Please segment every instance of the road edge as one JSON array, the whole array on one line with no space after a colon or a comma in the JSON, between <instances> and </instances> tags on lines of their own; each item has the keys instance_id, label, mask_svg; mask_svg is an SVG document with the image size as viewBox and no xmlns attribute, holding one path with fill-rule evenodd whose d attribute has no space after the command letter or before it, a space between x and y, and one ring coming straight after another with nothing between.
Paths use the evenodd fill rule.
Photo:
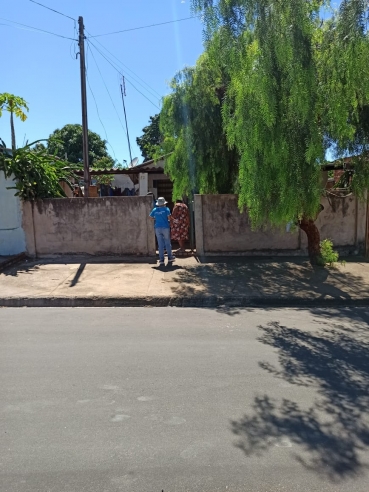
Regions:
<instances>
[{"instance_id":1,"label":"road edge","mask_svg":"<svg viewBox=\"0 0 369 492\"><path fill-rule=\"evenodd\" d=\"M188 296L178 297L174 296L124 297L106 297L91 296L87 297L6 297L0 298L0 307L11 307L15 308L24 307L187 307L210 308L233 307L235 308L260 307L344 307L369 306L369 297L352 298L348 299L334 298L305 298L291 297L287 298L275 297L213 296Z\"/></svg>"}]
</instances>

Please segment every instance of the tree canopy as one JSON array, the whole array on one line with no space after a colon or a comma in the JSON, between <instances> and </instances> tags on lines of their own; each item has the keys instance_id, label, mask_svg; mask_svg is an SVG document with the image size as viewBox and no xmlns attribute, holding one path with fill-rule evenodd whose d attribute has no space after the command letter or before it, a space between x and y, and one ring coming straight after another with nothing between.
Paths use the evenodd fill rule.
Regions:
<instances>
[{"instance_id":1,"label":"tree canopy","mask_svg":"<svg viewBox=\"0 0 369 492\"><path fill-rule=\"evenodd\" d=\"M238 191L240 209L247 209L254 227L266 225L284 226L287 222L295 222L308 234L310 256L319 256L319 233L314 222L321 209L321 168L328 150L335 149L337 157L358 152L354 176L350 185L361 198L369 184L368 152L369 126L369 91L368 36L365 22L369 14L367 3L360 0L342 0L338 11L326 10L332 6L328 0L296 0L292 2L275 0L192 0L192 8L203 17L205 26L205 51L194 68L187 68L176 76L171 85L172 93L165 98L160 118L164 141L174 152L168 160L167 170L174 179L175 194L187 193L190 188L204 192L223 192L226 178L236 181L234 188ZM232 150L237 158L226 160Z\"/></svg>"},{"instance_id":2,"label":"tree canopy","mask_svg":"<svg viewBox=\"0 0 369 492\"><path fill-rule=\"evenodd\" d=\"M159 123L160 115L156 114L155 116L150 116L150 121L148 125L142 129L143 133L141 137L136 137L136 142L140 149L145 162L154 158L155 153L157 147L161 145L163 138L160 129Z\"/></svg>"},{"instance_id":3,"label":"tree canopy","mask_svg":"<svg viewBox=\"0 0 369 492\"><path fill-rule=\"evenodd\" d=\"M16 147L16 142L14 125L14 121L13 114L17 117L22 121L26 121L27 116L24 110L28 111L28 106L25 100L21 97L8 93L0 93L0 118L2 115L3 110L10 112L11 137L12 147L14 151Z\"/></svg>"},{"instance_id":4,"label":"tree canopy","mask_svg":"<svg viewBox=\"0 0 369 492\"><path fill-rule=\"evenodd\" d=\"M160 119L160 125L164 138L160 153L171 153L166 160L166 170L174 180L174 198L180 198L184 195L191 195L195 189L202 193L229 193L234 191L236 174L238 166L238 155L236 150L229 149L222 123L222 107L225 75L219 66L211 65L208 53L204 53L199 59L194 68L186 68L176 74L171 83L172 93L164 98Z\"/></svg>"},{"instance_id":5,"label":"tree canopy","mask_svg":"<svg viewBox=\"0 0 369 492\"><path fill-rule=\"evenodd\" d=\"M69 162L78 164L83 162L82 127L80 124L66 124L63 128L55 130L49 137L48 148L49 153L61 158L65 159ZM95 161L105 157L111 159L111 168L114 164L114 160L109 156L106 145L106 141L101 138L98 134L89 130L88 132L89 146L89 163L90 167L93 167Z\"/></svg>"}]
</instances>

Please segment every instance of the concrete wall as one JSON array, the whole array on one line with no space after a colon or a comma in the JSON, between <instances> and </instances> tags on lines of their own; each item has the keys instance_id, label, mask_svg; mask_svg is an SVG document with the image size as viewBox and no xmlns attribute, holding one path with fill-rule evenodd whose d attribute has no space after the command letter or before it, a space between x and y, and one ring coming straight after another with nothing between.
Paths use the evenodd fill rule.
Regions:
<instances>
[{"instance_id":1,"label":"concrete wall","mask_svg":"<svg viewBox=\"0 0 369 492\"><path fill-rule=\"evenodd\" d=\"M4 256L18 254L24 252L26 248L25 234L22 228L22 202L15 194L16 190L9 190L8 187L13 187L15 183L12 178L5 178L4 172L0 171L0 255Z\"/></svg>"},{"instance_id":2,"label":"concrete wall","mask_svg":"<svg viewBox=\"0 0 369 492\"><path fill-rule=\"evenodd\" d=\"M195 218L196 248L199 255L233 254L254 255L262 254L301 255L307 253L307 244L306 235L298 229L287 232L286 228L282 229L270 229L252 231L247 212L240 214L237 203L238 197L234 195L195 195ZM347 198L321 198L324 209L317 221L317 225L321 232L321 239L330 238L336 248L344 248L347 253L356 253L364 248L365 240L366 218L366 204L352 196Z\"/></svg>"},{"instance_id":3,"label":"concrete wall","mask_svg":"<svg viewBox=\"0 0 369 492\"><path fill-rule=\"evenodd\" d=\"M363 250L365 246L366 218L366 203L358 200L354 195L344 198L339 198L331 195L329 199L322 196L321 202L325 209L320 214L316 222L321 234L321 239L331 239L335 247L340 248L345 248L350 252L354 253L358 250ZM302 247L308 247L305 233L302 237Z\"/></svg>"},{"instance_id":4,"label":"concrete wall","mask_svg":"<svg viewBox=\"0 0 369 492\"><path fill-rule=\"evenodd\" d=\"M32 256L44 256L58 254L129 255L155 255L155 245L154 232L152 220L148 216L152 207L151 197L117 197L58 199L53 199L24 203L23 212L23 227L25 231L27 253Z\"/></svg>"}]
</instances>

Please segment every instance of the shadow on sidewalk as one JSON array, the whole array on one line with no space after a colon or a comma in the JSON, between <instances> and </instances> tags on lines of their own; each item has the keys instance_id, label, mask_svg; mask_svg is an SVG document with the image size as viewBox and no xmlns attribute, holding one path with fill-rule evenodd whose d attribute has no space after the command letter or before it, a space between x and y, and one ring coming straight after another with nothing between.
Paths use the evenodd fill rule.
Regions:
<instances>
[{"instance_id":1,"label":"shadow on sidewalk","mask_svg":"<svg viewBox=\"0 0 369 492\"><path fill-rule=\"evenodd\" d=\"M237 437L236 446L244 452L246 456L266 454L276 447L290 447L292 457L305 468L333 482L356 477L367 471L368 465L360 454L369 451L369 335L368 316L354 309L351 317L348 309L341 316L351 323L342 325L340 319L333 321L325 314L327 321L319 332L310 333L295 327L289 327L282 325L277 321L259 327L261 333L258 341L273 348L278 353L279 363L278 367L265 362L258 363L264 370L286 384L303 387L312 394L311 402L307 405L303 405L291 398L276 399L262 393L254 399L252 411L238 420L231 422L231 429Z\"/></svg>"},{"instance_id":2,"label":"shadow on sidewalk","mask_svg":"<svg viewBox=\"0 0 369 492\"><path fill-rule=\"evenodd\" d=\"M184 296L194 295L200 291L204 295L229 296L277 297L284 298L289 297L308 298L319 300L330 298L349 300L354 296L368 297L369 277L367 283L362 276L352 273L349 266L340 268L332 268L312 267L308 261L295 258L289 261L285 259L272 260L264 259L244 259L232 258L216 262L212 258L210 263L202 262L194 266L189 266L179 272L174 279L173 293ZM367 269L369 275L369 267Z\"/></svg>"},{"instance_id":3,"label":"shadow on sidewalk","mask_svg":"<svg viewBox=\"0 0 369 492\"><path fill-rule=\"evenodd\" d=\"M70 256L62 256L64 257L50 258L32 259L26 260L19 264L8 268L0 273L6 276L17 276L20 274L31 274L38 271L42 265L74 265L79 264L80 266L76 276L78 275L77 281L72 280L71 284L77 285L76 284L83 271L88 264L110 264L114 265L135 264L148 264L146 265L156 264L156 258L152 257L128 256L120 257L108 256L110 257Z\"/></svg>"}]
</instances>

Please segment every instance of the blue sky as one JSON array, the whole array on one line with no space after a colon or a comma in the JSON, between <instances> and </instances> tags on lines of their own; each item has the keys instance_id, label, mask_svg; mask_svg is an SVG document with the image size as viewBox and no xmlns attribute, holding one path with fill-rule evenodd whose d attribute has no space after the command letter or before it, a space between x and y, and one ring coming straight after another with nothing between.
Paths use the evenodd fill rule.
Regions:
<instances>
[{"instance_id":1,"label":"blue sky","mask_svg":"<svg viewBox=\"0 0 369 492\"><path fill-rule=\"evenodd\" d=\"M96 104L88 86L88 114L89 128L98 133L109 142L108 152L121 163L125 158L129 163L129 154L124 125L124 117L120 92L119 73L101 55L96 48L106 55L126 77L126 106L133 157L142 159L136 140L148 122L150 116L158 112L161 97L169 92L168 83L175 73L186 65L193 65L203 50L201 23L197 18L185 21L112 35L91 38L87 54L88 80L96 100ZM81 123L81 115L79 61L74 57L78 47L75 41L32 31L3 20L7 19L72 38L76 38L75 26L72 20L45 9L27 0L14 0L3 3L0 15L0 44L2 48L2 63L0 92L9 92L24 98L30 104L27 122L16 121L16 131L17 145L48 137L56 128L60 128L69 123ZM86 29L91 35L96 35L190 17L190 0L106 0L102 1L84 0L36 0L77 20L79 16L83 16ZM10 146L10 128L8 114L4 112L0 122L0 137ZM132 84L145 95L138 93Z\"/></svg>"}]
</instances>

